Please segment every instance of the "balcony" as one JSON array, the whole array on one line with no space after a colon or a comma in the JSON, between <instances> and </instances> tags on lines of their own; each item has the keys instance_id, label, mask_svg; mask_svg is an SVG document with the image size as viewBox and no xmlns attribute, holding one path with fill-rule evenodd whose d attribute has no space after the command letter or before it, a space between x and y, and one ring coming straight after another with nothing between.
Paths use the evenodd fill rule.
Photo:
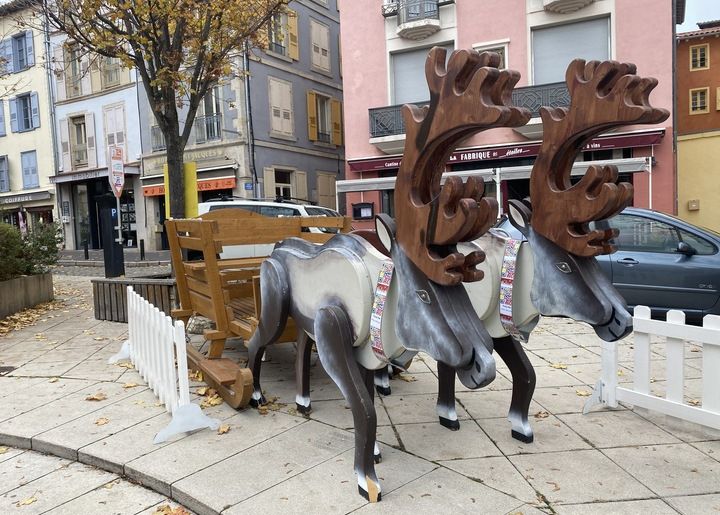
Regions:
<instances>
[{"instance_id":1,"label":"balcony","mask_svg":"<svg viewBox=\"0 0 720 515\"><path fill-rule=\"evenodd\" d=\"M569 105L570 98L568 89L564 82L516 88L513 92L513 104L519 107L524 107L530 110L532 118L528 125L514 129L529 138L538 137L542 134L542 126L539 116L540 107L564 107ZM369 109L370 137L370 143L375 145L386 153L402 152L404 145L404 139L405 127L401 112L402 105L394 105L385 107ZM428 104L430 102L418 102L420 106Z\"/></svg>"},{"instance_id":2,"label":"balcony","mask_svg":"<svg viewBox=\"0 0 720 515\"><path fill-rule=\"evenodd\" d=\"M72 160L73 170L84 168L88 166L88 157L87 148L86 144L75 144L72 148Z\"/></svg>"},{"instance_id":3,"label":"balcony","mask_svg":"<svg viewBox=\"0 0 720 515\"><path fill-rule=\"evenodd\" d=\"M151 144L152 152L157 152L166 150L166 145L164 135L158 125L151 128Z\"/></svg>"},{"instance_id":4,"label":"balcony","mask_svg":"<svg viewBox=\"0 0 720 515\"><path fill-rule=\"evenodd\" d=\"M565 14L577 11L593 3L596 0L543 0L543 8L547 11L560 14Z\"/></svg>"},{"instance_id":5,"label":"balcony","mask_svg":"<svg viewBox=\"0 0 720 515\"><path fill-rule=\"evenodd\" d=\"M396 34L400 37L413 40L420 40L426 38L440 30L440 22L438 0L406 0L398 3L397 10L397 24Z\"/></svg>"},{"instance_id":6,"label":"balcony","mask_svg":"<svg viewBox=\"0 0 720 515\"><path fill-rule=\"evenodd\" d=\"M196 143L205 143L209 141L220 140L221 138L221 123L222 119L220 114L213 115L196 117L194 123L195 137Z\"/></svg>"}]
</instances>

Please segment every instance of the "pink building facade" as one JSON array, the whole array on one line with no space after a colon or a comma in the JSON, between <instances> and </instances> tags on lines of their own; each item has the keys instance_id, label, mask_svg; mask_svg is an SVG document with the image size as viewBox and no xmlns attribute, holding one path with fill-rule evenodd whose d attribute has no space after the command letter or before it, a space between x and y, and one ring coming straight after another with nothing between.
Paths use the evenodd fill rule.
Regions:
<instances>
[{"instance_id":1,"label":"pink building facade","mask_svg":"<svg viewBox=\"0 0 720 515\"><path fill-rule=\"evenodd\" d=\"M370 2L340 2L346 146L346 180L338 182L338 193L344 193L346 211L353 216L355 227L370 226L370 216L378 212L392 213L394 182L404 146L404 129L399 107L405 103L424 104L430 99L424 76L424 58L432 46L442 46L450 50L465 48L497 51L502 55L504 67L519 71L521 75L513 101L533 111L533 118L524 128L488 130L463 143L447 164L447 172L484 177L487 194L495 195L505 208L508 199L527 197L529 171L542 138L542 125L538 112L540 105L567 106L567 89L564 84L565 69L573 58L635 62L639 75L658 78L659 84L650 97L653 105L673 110L673 3L669 0L457 0L378 0ZM589 161L616 164L623 178L635 185L634 205L675 213L677 193L672 118L657 126L628 127L596 138L578 158L572 174L583 174Z\"/></svg>"}]
</instances>

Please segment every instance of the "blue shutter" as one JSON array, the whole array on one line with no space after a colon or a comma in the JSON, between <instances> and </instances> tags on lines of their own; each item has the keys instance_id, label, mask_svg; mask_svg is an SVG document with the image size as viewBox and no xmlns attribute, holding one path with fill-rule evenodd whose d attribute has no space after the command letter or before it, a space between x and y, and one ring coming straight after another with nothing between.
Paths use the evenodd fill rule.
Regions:
<instances>
[{"instance_id":1,"label":"blue shutter","mask_svg":"<svg viewBox=\"0 0 720 515\"><path fill-rule=\"evenodd\" d=\"M8 73L13 73L14 70L13 65L13 49L12 38L8 38L0 42L0 51L5 61L5 71Z\"/></svg>"},{"instance_id":2,"label":"blue shutter","mask_svg":"<svg viewBox=\"0 0 720 515\"><path fill-rule=\"evenodd\" d=\"M37 92L32 92L30 98L31 106L32 128L36 128L40 127L39 104L39 98Z\"/></svg>"},{"instance_id":3,"label":"blue shutter","mask_svg":"<svg viewBox=\"0 0 720 515\"><path fill-rule=\"evenodd\" d=\"M39 183L37 171L37 165L36 154L35 150L30 152L25 152L21 154L21 160L23 175L23 185L24 189L38 187Z\"/></svg>"},{"instance_id":4,"label":"blue shutter","mask_svg":"<svg viewBox=\"0 0 720 515\"><path fill-rule=\"evenodd\" d=\"M26 55L26 66L30 67L34 66L35 62L34 58L33 31L25 31Z\"/></svg>"},{"instance_id":5,"label":"blue shutter","mask_svg":"<svg viewBox=\"0 0 720 515\"><path fill-rule=\"evenodd\" d=\"M6 192L10 191L10 187L8 173L8 163L7 156L0 156L0 192Z\"/></svg>"},{"instance_id":6,"label":"blue shutter","mask_svg":"<svg viewBox=\"0 0 720 515\"><path fill-rule=\"evenodd\" d=\"M18 128L17 105L17 99L18 98L14 97L9 99L10 115L10 120L11 132L18 132Z\"/></svg>"},{"instance_id":7,"label":"blue shutter","mask_svg":"<svg viewBox=\"0 0 720 515\"><path fill-rule=\"evenodd\" d=\"M4 114L4 103L1 99L0 102L0 137L6 135L5 125Z\"/></svg>"}]
</instances>

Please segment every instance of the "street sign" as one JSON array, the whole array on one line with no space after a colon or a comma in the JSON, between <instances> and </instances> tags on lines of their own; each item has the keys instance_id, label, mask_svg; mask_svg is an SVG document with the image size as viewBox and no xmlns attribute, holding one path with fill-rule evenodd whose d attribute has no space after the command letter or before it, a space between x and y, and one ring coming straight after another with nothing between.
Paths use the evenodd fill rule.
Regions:
<instances>
[{"instance_id":1,"label":"street sign","mask_svg":"<svg viewBox=\"0 0 720 515\"><path fill-rule=\"evenodd\" d=\"M124 173L123 150L121 147L113 147L111 154L111 165L109 177L110 185L116 197L119 199L122 193L124 182Z\"/></svg>"}]
</instances>

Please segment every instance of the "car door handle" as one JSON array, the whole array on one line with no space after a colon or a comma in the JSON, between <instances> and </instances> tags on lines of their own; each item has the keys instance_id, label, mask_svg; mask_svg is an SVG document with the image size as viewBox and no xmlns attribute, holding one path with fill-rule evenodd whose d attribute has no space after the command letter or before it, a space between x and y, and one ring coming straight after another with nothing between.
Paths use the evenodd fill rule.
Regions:
<instances>
[{"instance_id":1,"label":"car door handle","mask_svg":"<svg viewBox=\"0 0 720 515\"><path fill-rule=\"evenodd\" d=\"M639 263L638 261L632 258L622 258L624 259L620 259L617 261L619 264L626 265L635 265Z\"/></svg>"}]
</instances>

